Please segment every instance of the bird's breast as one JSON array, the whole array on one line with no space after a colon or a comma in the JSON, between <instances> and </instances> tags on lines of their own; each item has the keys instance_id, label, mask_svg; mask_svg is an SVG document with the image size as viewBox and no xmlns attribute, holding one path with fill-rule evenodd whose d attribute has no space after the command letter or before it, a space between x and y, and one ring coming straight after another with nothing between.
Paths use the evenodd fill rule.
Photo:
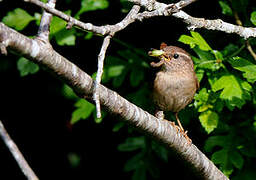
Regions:
<instances>
[{"instance_id":1,"label":"bird's breast","mask_svg":"<svg viewBox=\"0 0 256 180\"><path fill-rule=\"evenodd\" d=\"M184 108L187 104L191 102L193 98L196 91L196 83L195 76L194 72L191 72L191 76L187 71L186 73L180 72L165 72L161 71L157 73L154 83L154 88L153 97L154 101L158 107L159 108L164 111L168 111L177 112Z\"/></svg>"}]
</instances>

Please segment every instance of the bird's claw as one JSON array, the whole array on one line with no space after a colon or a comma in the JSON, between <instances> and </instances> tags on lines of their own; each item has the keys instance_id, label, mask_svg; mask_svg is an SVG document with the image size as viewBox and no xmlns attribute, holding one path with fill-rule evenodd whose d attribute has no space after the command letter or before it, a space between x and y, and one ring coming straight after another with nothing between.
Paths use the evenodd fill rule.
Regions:
<instances>
[{"instance_id":1,"label":"bird's claw","mask_svg":"<svg viewBox=\"0 0 256 180\"><path fill-rule=\"evenodd\" d=\"M189 132L187 131L183 131L185 130L181 128L174 123L176 122L169 121L170 124L176 129L177 133L181 133L186 139L188 143L188 144L192 144L192 140L188 137L187 133Z\"/></svg>"},{"instance_id":2,"label":"bird's claw","mask_svg":"<svg viewBox=\"0 0 256 180\"><path fill-rule=\"evenodd\" d=\"M193 143L192 142L192 140L188 137L187 132L189 131L184 131L184 130L180 132L186 139L189 144Z\"/></svg>"}]
</instances>

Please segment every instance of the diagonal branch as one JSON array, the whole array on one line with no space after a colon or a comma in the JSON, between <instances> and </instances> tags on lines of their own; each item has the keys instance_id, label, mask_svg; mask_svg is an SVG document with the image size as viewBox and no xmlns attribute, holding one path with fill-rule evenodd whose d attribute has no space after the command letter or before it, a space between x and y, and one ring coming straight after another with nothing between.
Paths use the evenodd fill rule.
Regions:
<instances>
[{"instance_id":1,"label":"diagonal branch","mask_svg":"<svg viewBox=\"0 0 256 180\"><path fill-rule=\"evenodd\" d=\"M27 179L32 180L38 180L38 178L30 167L29 165L18 148L14 141L13 141L4 127L1 120L0 121L0 135L2 139L6 145L9 150L12 154L19 166L22 171L27 178Z\"/></svg>"},{"instance_id":2,"label":"diagonal branch","mask_svg":"<svg viewBox=\"0 0 256 180\"><path fill-rule=\"evenodd\" d=\"M99 85L99 92L100 90L99 99L101 104L109 111L120 116L124 121L132 125L145 134L149 135L166 145L170 149L176 151L178 155L186 161L202 178L211 180L216 179L221 179L225 180L228 179L194 144L188 144L184 136L177 132L175 128L170 125L168 121L164 120L160 120L125 99L112 90L108 89L102 85ZM81 97L92 99L94 86L95 84L91 77L65 58L52 49L51 45L37 40L38 39L32 40L8 27L1 23L0 24L0 43L26 57L32 61L44 67L68 84L74 89L77 94Z\"/></svg>"}]
</instances>

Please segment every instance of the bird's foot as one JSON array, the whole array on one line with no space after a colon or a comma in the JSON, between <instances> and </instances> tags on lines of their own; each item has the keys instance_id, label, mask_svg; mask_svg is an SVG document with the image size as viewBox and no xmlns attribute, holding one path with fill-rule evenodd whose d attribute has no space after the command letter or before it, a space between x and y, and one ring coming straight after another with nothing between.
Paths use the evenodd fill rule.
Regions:
<instances>
[{"instance_id":1,"label":"bird's foot","mask_svg":"<svg viewBox=\"0 0 256 180\"><path fill-rule=\"evenodd\" d=\"M186 139L189 145L190 143L191 145L192 141L188 136L187 133L188 131L181 130L180 132Z\"/></svg>"},{"instance_id":2,"label":"bird's foot","mask_svg":"<svg viewBox=\"0 0 256 180\"><path fill-rule=\"evenodd\" d=\"M184 131L184 129L179 127L179 126L174 123L176 122L168 121L170 124L172 126L176 129L177 133L181 133L186 139L189 144L193 143L192 142L192 140L188 137L187 132L189 131Z\"/></svg>"},{"instance_id":3,"label":"bird's foot","mask_svg":"<svg viewBox=\"0 0 256 180\"><path fill-rule=\"evenodd\" d=\"M172 126L176 129L177 133L180 132L180 127L175 124L175 122L169 121L168 121L171 125Z\"/></svg>"}]
</instances>

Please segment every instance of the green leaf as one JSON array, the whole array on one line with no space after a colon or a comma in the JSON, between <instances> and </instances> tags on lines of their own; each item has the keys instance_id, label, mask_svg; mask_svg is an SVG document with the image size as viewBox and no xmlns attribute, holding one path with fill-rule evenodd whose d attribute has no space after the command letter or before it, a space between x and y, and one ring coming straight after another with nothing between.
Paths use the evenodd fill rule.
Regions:
<instances>
[{"instance_id":1,"label":"green leaf","mask_svg":"<svg viewBox=\"0 0 256 180\"><path fill-rule=\"evenodd\" d=\"M76 37L74 34L75 34L76 30L73 28L69 30L66 29L66 26L67 22L63 20L58 17L54 16L52 19L50 29L50 36L55 38L56 41L58 45L62 46L64 45L68 45L70 46L75 45L75 41ZM66 11L65 13L68 15L72 14L71 13L71 11Z\"/></svg>"},{"instance_id":2,"label":"green leaf","mask_svg":"<svg viewBox=\"0 0 256 180\"><path fill-rule=\"evenodd\" d=\"M223 56L221 52L216 50L215 50L210 51L214 54L216 60L224 60Z\"/></svg>"},{"instance_id":3,"label":"green leaf","mask_svg":"<svg viewBox=\"0 0 256 180\"><path fill-rule=\"evenodd\" d=\"M208 90L206 88L202 88L199 92L199 93L195 95L195 100L194 104L197 109L199 106L198 112L202 112L208 110L209 108L213 108L213 106L208 102L209 96L210 95Z\"/></svg>"},{"instance_id":4,"label":"green leaf","mask_svg":"<svg viewBox=\"0 0 256 180\"><path fill-rule=\"evenodd\" d=\"M114 88L120 87L124 81L128 71L126 68L122 73L122 74L116 77L114 77L113 82L114 83L112 83Z\"/></svg>"},{"instance_id":5,"label":"green leaf","mask_svg":"<svg viewBox=\"0 0 256 180\"><path fill-rule=\"evenodd\" d=\"M67 98L68 99L74 99L75 100L79 98L74 92L72 88L71 88L66 84L64 84L61 91L63 96Z\"/></svg>"},{"instance_id":6,"label":"green leaf","mask_svg":"<svg viewBox=\"0 0 256 180\"><path fill-rule=\"evenodd\" d=\"M223 172L226 176L228 176L233 172L233 168L230 161L229 160L229 153L228 149L224 148L223 149L218 151L214 152L211 158L212 161L216 164L220 164L220 167Z\"/></svg>"},{"instance_id":7,"label":"green leaf","mask_svg":"<svg viewBox=\"0 0 256 180\"><path fill-rule=\"evenodd\" d=\"M224 75L219 79L213 83L212 88L213 91L216 92L220 90L222 90L220 96L220 98L227 101L229 106L231 106L228 108L234 107L236 106L240 108L245 104L244 93L240 83L241 81L240 79L231 74L227 74L229 75Z\"/></svg>"},{"instance_id":8,"label":"green leaf","mask_svg":"<svg viewBox=\"0 0 256 180\"><path fill-rule=\"evenodd\" d=\"M64 29L66 29L66 26L67 22L58 17L54 16L53 17L51 22L50 31L51 35L53 35L58 32ZM69 13L68 14L69 16Z\"/></svg>"},{"instance_id":9,"label":"green leaf","mask_svg":"<svg viewBox=\"0 0 256 180\"><path fill-rule=\"evenodd\" d=\"M219 118L218 114L210 110L208 110L200 114L199 119L202 125L205 129L208 134L210 133L217 127Z\"/></svg>"},{"instance_id":10,"label":"green leaf","mask_svg":"<svg viewBox=\"0 0 256 180\"><path fill-rule=\"evenodd\" d=\"M190 48L194 48L195 47L197 43L195 39L194 38L187 35L181 35L179 39L177 40L185 44L191 45L190 46Z\"/></svg>"},{"instance_id":11,"label":"green leaf","mask_svg":"<svg viewBox=\"0 0 256 180\"><path fill-rule=\"evenodd\" d=\"M146 180L146 168L143 166L142 166L138 168L134 171L132 178L132 180Z\"/></svg>"},{"instance_id":12,"label":"green leaf","mask_svg":"<svg viewBox=\"0 0 256 180\"><path fill-rule=\"evenodd\" d=\"M125 123L123 122L119 122L115 124L112 130L114 132L118 132L121 128L125 126Z\"/></svg>"},{"instance_id":13,"label":"green leaf","mask_svg":"<svg viewBox=\"0 0 256 180\"><path fill-rule=\"evenodd\" d=\"M238 46L230 43L230 44L227 45L222 52L223 56L228 56L233 54L234 53L238 52L239 48Z\"/></svg>"},{"instance_id":14,"label":"green leaf","mask_svg":"<svg viewBox=\"0 0 256 180\"><path fill-rule=\"evenodd\" d=\"M34 73L38 72L39 68L40 67L36 64L23 57L21 57L17 62L17 67L20 72L20 76L22 76L22 77L27 75L30 74L36 74Z\"/></svg>"},{"instance_id":15,"label":"green leaf","mask_svg":"<svg viewBox=\"0 0 256 180\"><path fill-rule=\"evenodd\" d=\"M54 37L58 45L62 45L60 46L67 45L75 45L75 40L76 38L74 34L76 32L74 28L67 30L66 27L67 22L63 20L58 17L54 16L52 19L50 29L50 33L51 37ZM71 13L71 11L66 11L65 13L68 15L72 14Z\"/></svg>"},{"instance_id":16,"label":"green leaf","mask_svg":"<svg viewBox=\"0 0 256 180\"><path fill-rule=\"evenodd\" d=\"M204 148L206 152L211 152L214 147L216 146L225 147L226 144L227 146L227 137L225 136L212 136L210 137L206 140Z\"/></svg>"},{"instance_id":17,"label":"green leaf","mask_svg":"<svg viewBox=\"0 0 256 180\"><path fill-rule=\"evenodd\" d=\"M123 65L115 65L107 67L107 76L111 78L114 77L120 76L125 68L125 66Z\"/></svg>"},{"instance_id":18,"label":"green leaf","mask_svg":"<svg viewBox=\"0 0 256 180\"><path fill-rule=\"evenodd\" d=\"M89 32L85 35L84 39L87 40L91 39L93 36L94 35L93 32Z\"/></svg>"},{"instance_id":19,"label":"green leaf","mask_svg":"<svg viewBox=\"0 0 256 180\"><path fill-rule=\"evenodd\" d=\"M148 86L144 84L142 87L135 92L130 94L128 94L127 99L128 99L137 105L137 106L142 107L147 107L149 104L151 108L152 106L152 102L150 98L150 93L149 88Z\"/></svg>"},{"instance_id":20,"label":"green leaf","mask_svg":"<svg viewBox=\"0 0 256 180\"><path fill-rule=\"evenodd\" d=\"M201 82L201 80L202 80L204 76L204 72L206 72L202 69L198 69L197 71L196 69L196 75L199 82Z\"/></svg>"},{"instance_id":21,"label":"green leaf","mask_svg":"<svg viewBox=\"0 0 256 180\"><path fill-rule=\"evenodd\" d=\"M142 148L146 147L145 146L145 140L144 136L140 136L142 137L131 137L127 138L125 142L122 144L118 145L118 150L121 151L132 151Z\"/></svg>"},{"instance_id":22,"label":"green leaf","mask_svg":"<svg viewBox=\"0 0 256 180\"><path fill-rule=\"evenodd\" d=\"M139 85L144 78L144 73L142 69L137 68L133 68L130 75L130 82L131 86L135 87Z\"/></svg>"},{"instance_id":23,"label":"green leaf","mask_svg":"<svg viewBox=\"0 0 256 180\"><path fill-rule=\"evenodd\" d=\"M218 151L214 152L211 158L211 159L215 164L219 164L226 163L228 160L228 153L227 149L224 148Z\"/></svg>"},{"instance_id":24,"label":"green leaf","mask_svg":"<svg viewBox=\"0 0 256 180\"><path fill-rule=\"evenodd\" d=\"M54 35L56 40L57 44L61 46L67 45L70 46L74 46L75 44L76 36L74 35L75 33L75 29L72 28L71 30L63 29L62 30L58 32Z\"/></svg>"},{"instance_id":25,"label":"green leaf","mask_svg":"<svg viewBox=\"0 0 256 180\"><path fill-rule=\"evenodd\" d=\"M17 8L13 11L8 12L7 16L5 16L2 20L7 26L12 27L19 31L24 29L32 20L35 20L35 18L29 14L24 10L20 8Z\"/></svg>"},{"instance_id":26,"label":"green leaf","mask_svg":"<svg viewBox=\"0 0 256 180\"><path fill-rule=\"evenodd\" d=\"M133 5L134 4L126 0L120 0L121 6L122 4L121 12L124 13L128 13L132 7Z\"/></svg>"},{"instance_id":27,"label":"green leaf","mask_svg":"<svg viewBox=\"0 0 256 180\"><path fill-rule=\"evenodd\" d=\"M202 50L197 46L194 48L193 49L200 59L198 62L195 63L198 64L205 63L206 60L211 60L209 61L215 62L215 56L209 51L204 51Z\"/></svg>"},{"instance_id":28,"label":"green leaf","mask_svg":"<svg viewBox=\"0 0 256 180\"><path fill-rule=\"evenodd\" d=\"M143 153L139 153L137 154L130 159L126 162L124 167L124 171L126 171L126 172L134 170L142 166L143 166L144 163L142 157L143 159L144 154Z\"/></svg>"},{"instance_id":29,"label":"green leaf","mask_svg":"<svg viewBox=\"0 0 256 180\"><path fill-rule=\"evenodd\" d=\"M251 158L255 158L256 156L256 154L255 143L247 143L244 145L239 149L242 154ZM255 128L256 125L256 120L253 125L254 125Z\"/></svg>"},{"instance_id":30,"label":"green leaf","mask_svg":"<svg viewBox=\"0 0 256 180\"><path fill-rule=\"evenodd\" d=\"M208 93L206 88L202 88L199 92L199 93L195 95L195 100L202 101L203 102L207 102L209 97L209 93Z\"/></svg>"},{"instance_id":31,"label":"green leaf","mask_svg":"<svg viewBox=\"0 0 256 180\"><path fill-rule=\"evenodd\" d=\"M240 153L234 150L230 152L229 155L231 163L237 168L240 169L242 169L244 163L244 159L243 158L240 154Z\"/></svg>"},{"instance_id":32,"label":"green leaf","mask_svg":"<svg viewBox=\"0 0 256 180\"><path fill-rule=\"evenodd\" d=\"M198 45L201 50L207 51L212 50L211 48L201 35L197 32L191 31L191 34L194 39L195 40L197 45Z\"/></svg>"},{"instance_id":33,"label":"green leaf","mask_svg":"<svg viewBox=\"0 0 256 180\"><path fill-rule=\"evenodd\" d=\"M82 0L81 3L81 8L75 16L75 17L79 17L81 14L85 12L97 10L101 10L106 9L109 5L108 1L106 0Z\"/></svg>"},{"instance_id":34,"label":"green leaf","mask_svg":"<svg viewBox=\"0 0 256 180\"><path fill-rule=\"evenodd\" d=\"M88 118L92 113L95 108L95 106L84 99L80 99L75 103L75 107L77 107L75 111L73 111L71 120L71 124L73 124L79 121L79 120Z\"/></svg>"},{"instance_id":35,"label":"green leaf","mask_svg":"<svg viewBox=\"0 0 256 180\"><path fill-rule=\"evenodd\" d=\"M219 3L222 9L222 13L226 15L232 16L232 10L228 4L226 3L228 2L223 1L219 1Z\"/></svg>"},{"instance_id":36,"label":"green leaf","mask_svg":"<svg viewBox=\"0 0 256 180\"><path fill-rule=\"evenodd\" d=\"M253 11L251 14L251 15L250 19L252 23L256 26L256 11Z\"/></svg>"},{"instance_id":37,"label":"green leaf","mask_svg":"<svg viewBox=\"0 0 256 180\"><path fill-rule=\"evenodd\" d=\"M154 150L156 152L157 156L161 158L164 162L168 162L168 150L163 146L159 144L154 141L152 143L152 150Z\"/></svg>"},{"instance_id":38,"label":"green leaf","mask_svg":"<svg viewBox=\"0 0 256 180\"><path fill-rule=\"evenodd\" d=\"M238 70L243 72L243 76L250 82L252 82L252 83L256 81L256 65L247 60L240 57L232 57L234 58L230 58L228 61L232 66L234 68Z\"/></svg>"}]
</instances>

